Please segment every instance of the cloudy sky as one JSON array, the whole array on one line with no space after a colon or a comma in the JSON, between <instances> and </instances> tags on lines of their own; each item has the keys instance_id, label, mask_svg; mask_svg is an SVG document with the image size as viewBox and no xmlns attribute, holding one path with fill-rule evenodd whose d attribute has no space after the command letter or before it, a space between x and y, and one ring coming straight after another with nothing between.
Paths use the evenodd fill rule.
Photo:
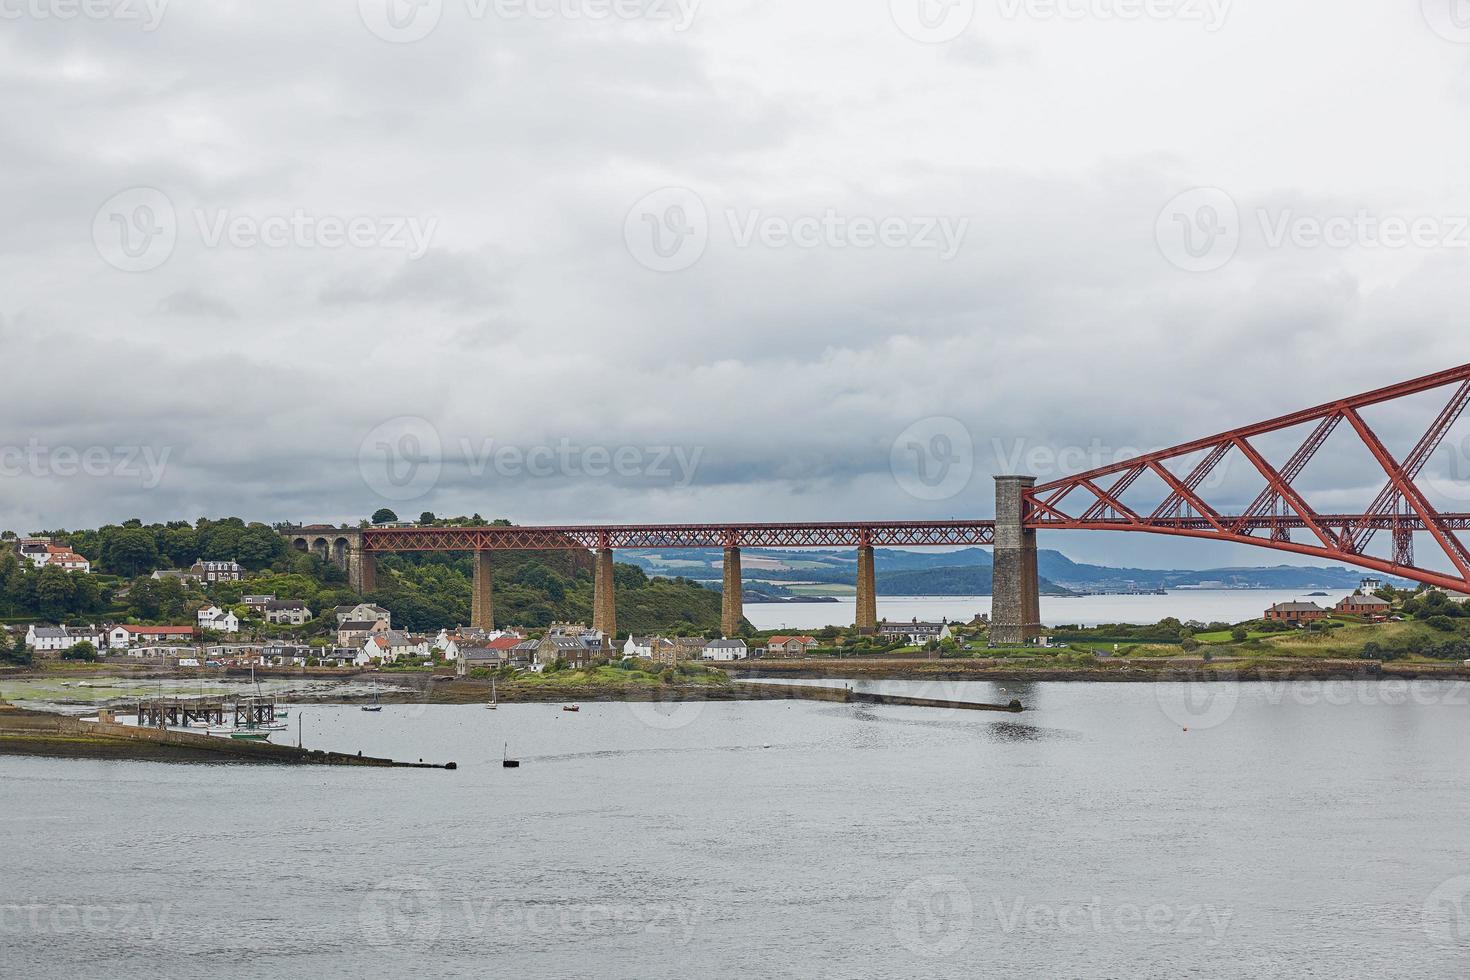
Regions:
<instances>
[{"instance_id":1,"label":"cloudy sky","mask_svg":"<svg viewBox=\"0 0 1470 980\"><path fill-rule=\"evenodd\" d=\"M1455 0L1374 4L1244 0L217 0L208 4L133 0L0 0L0 209L0 526L22 531L122 520L237 515L263 520L353 520L381 506L542 522L988 518L992 473L1020 468L1048 477L1469 361L1461 323L1470 287L1470 12ZM1134 536L1052 539L1044 543L1089 560L1154 564L1287 560L1273 553ZM1362 506L1382 480L1349 445L1307 471L1308 500L1324 508ZM1431 465L1440 504L1470 510L1464 424ZM1370 416L1400 453L1439 407L1425 399ZM1213 491L1224 506L1252 498L1249 474L1231 471Z\"/></svg>"}]
</instances>

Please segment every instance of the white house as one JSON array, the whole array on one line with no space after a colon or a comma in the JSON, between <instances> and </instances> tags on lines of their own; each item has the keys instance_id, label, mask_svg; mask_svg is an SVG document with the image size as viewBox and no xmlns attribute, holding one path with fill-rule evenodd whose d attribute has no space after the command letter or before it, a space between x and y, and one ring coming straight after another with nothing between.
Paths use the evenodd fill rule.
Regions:
<instances>
[{"instance_id":1,"label":"white house","mask_svg":"<svg viewBox=\"0 0 1470 980\"><path fill-rule=\"evenodd\" d=\"M403 658L428 658L432 655L429 641L423 637L410 637L406 632L390 630L367 638L363 646L363 652L369 659L385 663L396 663Z\"/></svg>"},{"instance_id":2,"label":"white house","mask_svg":"<svg viewBox=\"0 0 1470 980\"><path fill-rule=\"evenodd\" d=\"M193 639L196 628L185 626L153 626L119 625L109 628L106 633L107 647L118 649L126 649L139 644L158 644L172 641L177 642L186 642Z\"/></svg>"},{"instance_id":3,"label":"white house","mask_svg":"<svg viewBox=\"0 0 1470 980\"><path fill-rule=\"evenodd\" d=\"M748 658L748 647L743 639L718 639L707 642L702 649L702 659L710 661L716 661L729 662Z\"/></svg>"},{"instance_id":4,"label":"white house","mask_svg":"<svg viewBox=\"0 0 1470 980\"><path fill-rule=\"evenodd\" d=\"M638 658L651 659L653 655L653 647L658 638L649 636L639 637L630 634L623 648L623 657L628 658Z\"/></svg>"},{"instance_id":5,"label":"white house","mask_svg":"<svg viewBox=\"0 0 1470 980\"><path fill-rule=\"evenodd\" d=\"M50 564L69 572L73 571L90 572L91 568L90 563L86 558L74 552L68 547L46 544L43 551L33 548L21 551L23 556L29 558L36 569Z\"/></svg>"},{"instance_id":6,"label":"white house","mask_svg":"<svg viewBox=\"0 0 1470 980\"><path fill-rule=\"evenodd\" d=\"M239 629L239 619L233 612L226 612L214 604L200 609L197 614L198 629L230 634L237 633Z\"/></svg>"},{"instance_id":7,"label":"white house","mask_svg":"<svg viewBox=\"0 0 1470 980\"><path fill-rule=\"evenodd\" d=\"M38 626L32 623L27 631L25 642L27 646L38 652L58 652L67 650L79 643L86 641L91 642L96 649L101 650L106 646L106 635L95 627L84 627L70 628L62 626L56 627Z\"/></svg>"}]
</instances>

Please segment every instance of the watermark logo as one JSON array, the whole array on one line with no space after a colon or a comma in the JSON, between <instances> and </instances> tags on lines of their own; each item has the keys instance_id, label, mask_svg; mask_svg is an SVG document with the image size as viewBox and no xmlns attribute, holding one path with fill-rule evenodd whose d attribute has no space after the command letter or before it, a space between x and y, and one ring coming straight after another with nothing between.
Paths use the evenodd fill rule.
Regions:
<instances>
[{"instance_id":1,"label":"watermark logo","mask_svg":"<svg viewBox=\"0 0 1470 980\"><path fill-rule=\"evenodd\" d=\"M1470 44L1470 0L1421 0L1421 8L1427 24L1438 36L1455 43Z\"/></svg>"},{"instance_id":2,"label":"watermark logo","mask_svg":"<svg viewBox=\"0 0 1470 980\"><path fill-rule=\"evenodd\" d=\"M844 214L830 207L820 213L792 215L769 214L760 209L751 209L743 213L733 208L724 213L734 247L743 249L758 245L769 249L890 250L934 251L941 261L950 261L958 255L968 234L971 219L936 215L914 216L891 215L880 217Z\"/></svg>"},{"instance_id":3,"label":"watermark logo","mask_svg":"<svg viewBox=\"0 0 1470 980\"><path fill-rule=\"evenodd\" d=\"M703 0L462 0L463 15L471 21L559 20L600 22L605 21L668 23L677 34L687 31L693 23ZM444 0L359 0L359 17L370 33L389 43L406 44L423 40L438 28L444 14Z\"/></svg>"},{"instance_id":4,"label":"watermark logo","mask_svg":"<svg viewBox=\"0 0 1470 980\"><path fill-rule=\"evenodd\" d=\"M1155 228L1156 242L1163 256L1176 267L1189 272L1212 272L1224 267L1236 255L1241 239L1241 222L1239 210L1233 198L1221 188L1199 187L1182 193L1173 198L1158 215Z\"/></svg>"},{"instance_id":5,"label":"watermark logo","mask_svg":"<svg viewBox=\"0 0 1470 980\"><path fill-rule=\"evenodd\" d=\"M145 490L155 490L164 479L172 447L132 446L93 446L84 448L46 445L33 437L23 446L0 446L0 478L18 478L26 476L38 478L63 478L86 477L97 479L109 478L136 481Z\"/></svg>"},{"instance_id":6,"label":"watermark logo","mask_svg":"<svg viewBox=\"0 0 1470 980\"><path fill-rule=\"evenodd\" d=\"M166 194L153 187L135 187L123 191L108 199L95 213L92 229L92 239L99 256L108 264L123 272L146 272L158 268L170 258L177 243L178 221L174 206Z\"/></svg>"},{"instance_id":7,"label":"watermark logo","mask_svg":"<svg viewBox=\"0 0 1470 980\"><path fill-rule=\"evenodd\" d=\"M957 877L933 876L917 880L907 885L894 901L890 909L890 924L895 937L901 945L915 955L928 959L938 959L954 955L968 943L974 924L974 902L969 890Z\"/></svg>"},{"instance_id":8,"label":"watermark logo","mask_svg":"<svg viewBox=\"0 0 1470 980\"><path fill-rule=\"evenodd\" d=\"M692 189L681 187L666 187L648 194L632 206L625 219L624 238L629 252L638 263L655 272L678 272L690 268L702 258L709 241L709 213L703 201Z\"/></svg>"},{"instance_id":9,"label":"watermark logo","mask_svg":"<svg viewBox=\"0 0 1470 980\"><path fill-rule=\"evenodd\" d=\"M890 14L896 26L911 39L924 44L940 44L955 40L967 30L974 21L976 10L976 0L889 0Z\"/></svg>"},{"instance_id":10,"label":"watermark logo","mask_svg":"<svg viewBox=\"0 0 1470 980\"><path fill-rule=\"evenodd\" d=\"M80 905L67 903L50 904L34 903L0 903L0 935L65 936L84 935L118 937L146 937L154 941L160 940L171 925L174 907L170 902L160 905L147 903L99 904Z\"/></svg>"},{"instance_id":11,"label":"watermark logo","mask_svg":"<svg viewBox=\"0 0 1470 980\"><path fill-rule=\"evenodd\" d=\"M406 949L423 952L433 946L443 926L443 911L438 891L429 881L417 877L399 877L379 883L363 901L359 909L359 925L362 937L370 946Z\"/></svg>"},{"instance_id":12,"label":"watermark logo","mask_svg":"<svg viewBox=\"0 0 1470 980\"><path fill-rule=\"evenodd\" d=\"M635 700L626 702L633 715L645 725L659 731L676 731L694 724L704 712L706 701L701 697L688 698L661 694L655 694L654 700L643 701Z\"/></svg>"},{"instance_id":13,"label":"watermark logo","mask_svg":"<svg viewBox=\"0 0 1470 980\"><path fill-rule=\"evenodd\" d=\"M1208 34L1220 31L1228 17L1233 0L999 0L1000 15L1006 19L1057 20L1075 22L1088 20L1128 22L1143 21L1171 21L1200 24Z\"/></svg>"},{"instance_id":14,"label":"watermark logo","mask_svg":"<svg viewBox=\"0 0 1470 980\"><path fill-rule=\"evenodd\" d=\"M1422 911L1422 922L1425 933L1436 946L1461 949L1470 944L1470 877L1462 875L1445 881L1432 892L1426 901Z\"/></svg>"},{"instance_id":15,"label":"watermark logo","mask_svg":"<svg viewBox=\"0 0 1470 980\"><path fill-rule=\"evenodd\" d=\"M1033 903L1022 897L1008 903L996 899L993 903L993 912L1000 931L1007 935L1023 933L1045 936L1089 936L1145 934L1185 939L1202 939L1207 947L1216 947L1224 942L1235 912L1234 908L1209 905L1179 905L1164 903L1141 904L1132 902L1107 903L1100 896L1082 904L1059 904Z\"/></svg>"},{"instance_id":16,"label":"watermark logo","mask_svg":"<svg viewBox=\"0 0 1470 980\"><path fill-rule=\"evenodd\" d=\"M1165 716L1176 725L1191 730L1208 730L1224 724L1234 715L1240 697L1238 685L1232 679L1218 682L1197 680L1178 683L1159 682L1153 685L1156 702Z\"/></svg>"},{"instance_id":17,"label":"watermark logo","mask_svg":"<svg viewBox=\"0 0 1470 980\"><path fill-rule=\"evenodd\" d=\"M0 20L14 21L24 19L68 22L80 19L95 21L113 21L139 24L143 32L155 32L161 24L170 0L0 0Z\"/></svg>"},{"instance_id":18,"label":"watermark logo","mask_svg":"<svg viewBox=\"0 0 1470 980\"><path fill-rule=\"evenodd\" d=\"M426 419L413 416L402 416L383 423L372 430L361 442L359 452L359 468L364 481L371 490L386 500L402 502L421 498L432 490L439 480L443 466L442 443L437 429Z\"/></svg>"},{"instance_id":19,"label":"watermark logo","mask_svg":"<svg viewBox=\"0 0 1470 980\"><path fill-rule=\"evenodd\" d=\"M358 0L359 15L365 27L374 35L385 41L402 44L412 43L423 39L433 32L439 23L443 12L443 0Z\"/></svg>"},{"instance_id":20,"label":"watermark logo","mask_svg":"<svg viewBox=\"0 0 1470 980\"><path fill-rule=\"evenodd\" d=\"M950 499L967 489L973 475L975 460L973 439L967 427L959 420L949 417L931 417L919 421L905 429L892 443L890 457L890 468L896 482L906 493L920 500L937 501Z\"/></svg>"}]
</instances>

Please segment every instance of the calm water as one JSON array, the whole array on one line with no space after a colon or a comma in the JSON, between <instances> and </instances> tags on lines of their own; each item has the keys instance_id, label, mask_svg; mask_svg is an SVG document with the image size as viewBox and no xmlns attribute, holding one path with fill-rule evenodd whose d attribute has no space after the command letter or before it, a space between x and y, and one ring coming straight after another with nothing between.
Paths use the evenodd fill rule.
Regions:
<instances>
[{"instance_id":1,"label":"calm water","mask_svg":"<svg viewBox=\"0 0 1470 980\"><path fill-rule=\"evenodd\" d=\"M1310 592L1327 591L1330 596L1309 598L1320 605L1334 604L1352 590L1183 590L1161 595L1119 596L1041 597L1041 611L1045 623L1092 625L1104 623L1151 624L1171 615L1182 620L1237 622L1259 617L1273 603L1306 599ZM855 598L831 603L769 604L745 604L744 615L758 629L817 629L829 625L851 625L855 620ZM991 597L878 597L878 616L895 621L948 619L969 622L976 614L991 612Z\"/></svg>"},{"instance_id":2,"label":"calm water","mask_svg":"<svg viewBox=\"0 0 1470 980\"><path fill-rule=\"evenodd\" d=\"M1380 687L1347 682L1335 685L1241 686L889 684L885 688L987 700L1019 695L1034 710L1022 716L808 703L585 705L578 715L547 706L388 706L379 716L348 708L301 708L308 746L461 763L459 772L298 769L0 758L0 975L20 977L670 977L1465 977L1470 965L1470 781L1462 748L1470 739L1466 684ZM507 771L497 765L506 740L525 767Z\"/></svg>"}]
</instances>

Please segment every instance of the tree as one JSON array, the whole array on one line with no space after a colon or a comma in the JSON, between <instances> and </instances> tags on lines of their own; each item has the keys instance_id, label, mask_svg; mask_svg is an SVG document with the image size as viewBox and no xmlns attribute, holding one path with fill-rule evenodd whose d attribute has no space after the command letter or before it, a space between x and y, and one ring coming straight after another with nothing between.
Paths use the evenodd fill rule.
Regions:
<instances>
[{"instance_id":1,"label":"tree","mask_svg":"<svg viewBox=\"0 0 1470 980\"><path fill-rule=\"evenodd\" d=\"M63 652L61 659L75 661L95 661L99 659L98 652L94 644L86 640L82 640Z\"/></svg>"},{"instance_id":2,"label":"tree","mask_svg":"<svg viewBox=\"0 0 1470 980\"><path fill-rule=\"evenodd\" d=\"M1452 619L1448 616L1442 615L1431 616L1425 620L1426 625L1435 630L1446 633L1455 631L1455 625Z\"/></svg>"},{"instance_id":3,"label":"tree","mask_svg":"<svg viewBox=\"0 0 1470 980\"><path fill-rule=\"evenodd\" d=\"M436 517L434 513L429 511L424 511L419 517L419 524L424 525L432 525L436 523Z\"/></svg>"},{"instance_id":4,"label":"tree","mask_svg":"<svg viewBox=\"0 0 1470 980\"><path fill-rule=\"evenodd\" d=\"M371 520L372 524L377 525L388 523L396 523L399 519L395 512L387 508L383 508L378 510L372 515Z\"/></svg>"},{"instance_id":5,"label":"tree","mask_svg":"<svg viewBox=\"0 0 1470 980\"><path fill-rule=\"evenodd\" d=\"M126 527L121 529L106 531L103 537L101 553L102 563L107 570L119 575L131 577L151 572L158 566L159 558L155 536L152 532L140 527Z\"/></svg>"},{"instance_id":6,"label":"tree","mask_svg":"<svg viewBox=\"0 0 1470 980\"><path fill-rule=\"evenodd\" d=\"M72 580L71 574L58 567L49 564L42 567L37 578L36 589L36 601L37 611L42 618L56 622L64 620L72 611L75 594L75 584Z\"/></svg>"},{"instance_id":7,"label":"tree","mask_svg":"<svg viewBox=\"0 0 1470 980\"><path fill-rule=\"evenodd\" d=\"M1246 641L1249 635L1246 629L1242 627L1235 627L1230 634L1232 640L1238 643Z\"/></svg>"}]
</instances>

